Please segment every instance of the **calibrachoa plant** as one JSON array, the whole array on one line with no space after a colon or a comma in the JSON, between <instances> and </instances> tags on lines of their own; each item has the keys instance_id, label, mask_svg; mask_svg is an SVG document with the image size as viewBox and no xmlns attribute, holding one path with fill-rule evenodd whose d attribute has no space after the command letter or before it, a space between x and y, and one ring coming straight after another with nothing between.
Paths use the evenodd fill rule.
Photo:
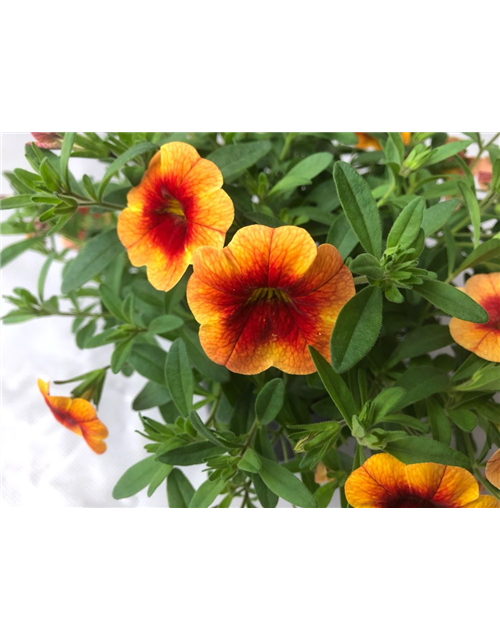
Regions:
<instances>
[{"instance_id":1,"label":"calibrachoa plant","mask_svg":"<svg viewBox=\"0 0 500 640\"><path fill-rule=\"evenodd\" d=\"M122 424L102 424L96 412L108 376L137 373L146 380L132 407L129 437L144 437L146 455L118 479L112 495L121 500L147 488L148 496L165 485L170 507L276 507L279 497L297 507L327 507L337 491L342 507L500 507L500 410L494 396L500 389L500 155L495 136L487 142L474 132L452 140L444 133L108 133L35 133L25 152L33 171L18 169L6 175L16 195L2 200L2 209L14 211L2 224L2 233L26 236L2 250L3 265L31 250L47 256L33 292L18 287L6 299L15 307L2 319L6 325L52 315L70 316L77 346L82 350L114 345L109 366L86 372L75 366L74 377L54 384L77 382L69 397L49 394L49 383L38 380L39 390L56 420L85 441L95 454L105 453L107 432L123 428ZM76 179L69 170L75 157L92 158L106 165L103 180ZM64 263L60 296L45 297L45 280L53 262ZM182 468L202 464L207 480L194 489Z\"/></svg>"}]
</instances>

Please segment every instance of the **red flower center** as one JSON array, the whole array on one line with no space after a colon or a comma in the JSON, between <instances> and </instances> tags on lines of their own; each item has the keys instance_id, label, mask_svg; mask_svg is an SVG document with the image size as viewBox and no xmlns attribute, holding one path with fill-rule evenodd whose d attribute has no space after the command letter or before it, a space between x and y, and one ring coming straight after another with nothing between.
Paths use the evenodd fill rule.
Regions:
<instances>
[{"instance_id":1,"label":"red flower center","mask_svg":"<svg viewBox=\"0 0 500 640\"><path fill-rule=\"evenodd\" d=\"M496 330L500 330L500 296L491 296L483 300L480 303L487 312L489 316L489 321L486 323L479 326Z\"/></svg>"},{"instance_id":2,"label":"red flower center","mask_svg":"<svg viewBox=\"0 0 500 640\"><path fill-rule=\"evenodd\" d=\"M389 500L385 506L385 508L438 508L438 505L434 504L432 501L423 499L418 497L410 496L404 496L400 497L395 497Z\"/></svg>"}]
</instances>

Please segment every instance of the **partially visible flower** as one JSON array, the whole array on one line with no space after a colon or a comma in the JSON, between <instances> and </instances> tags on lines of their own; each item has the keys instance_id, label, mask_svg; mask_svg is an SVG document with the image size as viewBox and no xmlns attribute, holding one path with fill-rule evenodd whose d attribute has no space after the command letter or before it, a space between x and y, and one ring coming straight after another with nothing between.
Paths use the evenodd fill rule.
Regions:
<instances>
[{"instance_id":1,"label":"partially visible flower","mask_svg":"<svg viewBox=\"0 0 500 640\"><path fill-rule=\"evenodd\" d=\"M105 452L107 447L104 440L108 435L108 431L104 424L98 419L95 408L86 400L82 398L74 398L54 396L49 396L49 383L39 379L38 386L47 404L55 418L64 426L74 433L83 437L91 449L96 453L101 454Z\"/></svg>"},{"instance_id":2,"label":"partially visible flower","mask_svg":"<svg viewBox=\"0 0 500 640\"><path fill-rule=\"evenodd\" d=\"M32 132L31 134L35 139L35 145L41 148L48 149L61 149L63 140L63 137L58 133L53 132L49 133L36 133Z\"/></svg>"},{"instance_id":3,"label":"partially visible flower","mask_svg":"<svg viewBox=\"0 0 500 640\"><path fill-rule=\"evenodd\" d=\"M372 456L359 468L350 475L345 484L345 492L347 500L351 506L358 508L500 508L500 502L492 496L479 496L479 486L473 475L463 468L432 463L422 463L406 465L387 453L380 453Z\"/></svg>"},{"instance_id":4,"label":"partially visible flower","mask_svg":"<svg viewBox=\"0 0 500 640\"><path fill-rule=\"evenodd\" d=\"M314 478L315 482L320 485L333 481L333 478L327 477L328 470L324 463L320 461L317 465L315 469Z\"/></svg>"},{"instance_id":5,"label":"partially visible flower","mask_svg":"<svg viewBox=\"0 0 500 640\"><path fill-rule=\"evenodd\" d=\"M489 318L488 322L481 324L469 322L455 318L451 319L449 327L452 338L461 346L487 361L500 362L500 272L474 275L466 281L464 291L487 311Z\"/></svg>"},{"instance_id":6,"label":"partially visible flower","mask_svg":"<svg viewBox=\"0 0 500 640\"><path fill-rule=\"evenodd\" d=\"M486 467L486 478L496 487L500 489L500 448L488 461Z\"/></svg>"},{"instance_id":7,"label":"partially visible flower","mask_svg":"<svg viewBox=\"0 0 500 640\"><path fill-rule=\"evenodd\" d=\"M360 149L367 150L381 150L381 145L378 139L371 135L367 133L363 133L355 132L358 139L358 143L355 146ZM411 138L411 133L405 132L401 134L402 138L405 145L409 145Z\"/></svg>"},{"instance_id":8,"label":"partially visible flower","mask_svg":"<svg viewBox=\"0 0 500 640\"><path fill-rule=\"evenodd\" d=\"M148 278L152 285L159 290L168 291L178 282L191 262L194 251L201 246L223 247L226 233L234 219L234 208L231 199L221 188L223 181L221 172L214 163L201 157L193 146L180 142L173 142L164 145L153 158L140 184L129 191L127 198L128 206L119 216L117 229L120 240L127 250L131 263L137 267L146 265Z\"/></svg>"},{"instance_id":9,"label":"partially visible flower","mask_svg":"<svg viewBox=\"0 0 500 640\"><path fill-rule=\"evenodd\" d=\"M485 157L480 157L474 165L471 170L472 174L476 177L478 184L479 188L484 191L488 189L492 179L492 164L489 156L483 156Z\"/></svg>"},{"instance_id":10,"label":"partially visible flower","mask_svg":"<svg viewBox=\"0 0 500 640\"><path fill-rule=\"evenodd\" d=\"M234 372L248 375L259 373L273 366L292 374L306 374L314 372L315 368L308 350L308 344L313 346L329 359L329 341L337 317L342 307L355 293L353 278L335 247L326 243L318 247L307 231L296 226L282 226L275 229L260 225L250 225L239 230L225 249L203 247L197 250L193 258L194 272L188 283L187 298L191 311L200 325L200 341L208 357Z\"/></svg>"}]
</instances>

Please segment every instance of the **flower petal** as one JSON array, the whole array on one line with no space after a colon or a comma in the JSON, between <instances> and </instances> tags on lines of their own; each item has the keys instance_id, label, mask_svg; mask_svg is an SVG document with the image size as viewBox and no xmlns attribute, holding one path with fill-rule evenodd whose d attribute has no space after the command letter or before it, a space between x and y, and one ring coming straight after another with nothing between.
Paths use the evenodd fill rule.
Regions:
<instances>
[{"instance_id":1,"label":"flower petal","mask_svg":"<svg viewBox=\"0 0 500 640\"><path fill-rule=\"evenodd\" d=\"M500 508L500 501L495 498L494 496L483 495L475 500L467 504L463 505L462 504L463 508Z\"/></svg>"},{"instance_id":2,"label":"flower petal","mask_svg":"<svg viewBox=\"0 0 500 640\"><path fill-rule=\"evenodd\" d=\"M461 507L476 499L479 495L479 489L477 481L472 474L465 469L458 467L450 466L446 466L442 479L432 499L435 504L439 506L452 508Z\"/></svg>"},{"instance_id":3,"label":"flower petal","mask_svg":"<svg viewBox=\"0 0 500 640\"><path fill-rule=\"evenodd\" d=\"M500 448L488 461L486 467L486 478L496 487L500 489Z\"/></svg>"},{"instance_id":4,"label":"flower petal","mask_svg":"<svg viewBox=\"0 0 500 640\"><path fill-rule=\"evenodd\" d=\"M345 494L350 505L356 508L381 508L385 507L402 495L407 495L409 488L406 473L406 466L395 458L385 453L372 455L362 466L351 473L345 484Z\"/></svg>"},{"instance_id":5,"label":"flower petal","mask_svg":"<svg viewBox=\"0 0 500 640\"><path fill-rule=\"evenodd\" d=\"M453 339L456 343L480 357L491 362L500 362L500 330L492 329L484 325L467 322L456 318L452 318L449 325L450 333Z\"/></svg>"}]
</instances>

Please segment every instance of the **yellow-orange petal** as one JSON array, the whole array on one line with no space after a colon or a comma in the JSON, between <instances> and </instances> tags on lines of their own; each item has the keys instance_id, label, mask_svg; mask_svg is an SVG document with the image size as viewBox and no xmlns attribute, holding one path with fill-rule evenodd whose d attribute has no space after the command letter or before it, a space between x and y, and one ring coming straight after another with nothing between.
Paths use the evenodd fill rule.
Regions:
<instances>
[{"instance_id":1,"label":"yellow-orange petal","mask_svg":"<svg viewBox=\"0 0 500 640\"><path fill-rule=\"evenodd\" d=\"M409 145L409 144L411 140L411 132L405 132L401 133L402 138L405 145Z\"/></svg>"},{"instance_id":2,"label":"yellow-orange petal","mask_svg":"<svg viewBox=\"0 0 500 640\"><path fill-rule=\"evenodd\" d=\"M462 504L463 508L500 508L500 501L495 498L494 496L483 495L475 500L467 504L463 505Z\"/></svg>"},{"instance_id":3,"label":"yellow-orange petal","mask_svg":"<svg viewBox=\"0 0 500 640\"><path fill-rule=\"evenodd\" d=\"M354 146L359 149L368 150L380 150L381 148L380 142L374 137L368 134L369 133L355 132L359 142Z\"/></svg>"},{"instance_id":4,"label":"yellow-orange petal","mask_svg":"<svg viewBox=\"0 0 500 640\"><path fill-rule=\"evenodd\" d=\"M500 297L500 272L495 273L477 274L472 276L465 282L465 292L477 302L480 304L492 297Z\"/></svg>"},{"instance_id":5,"label":"yellow-orange petal","mask_svg":"<svg viewBox=\"0 0 500 640\"><path fill-rule=\"evenodd\" d=\"M71 399L67 397L49 396L49 383L39 379L38 386L44 398L47 405L56 419L64 426L74 433L84 438L91 449L97 453L102 454L106 449L106 445L103 440L108 436L108 431L104 424L98 419L95 409L88 401L82 398Z\"/></svg>"},{"instance_id":6,"label":"yellow-orange petal","mask_svg":"<svg viewBox=\"0 0 500 640\"><path fill-rule=\"evenodd\" d=\"M486 478L496 487L500 489L500 448L492 456L488 461L486 467Z\"/></svg>"},{"instance_id":7,"label":"yellow-orange petal","mask_svg":"<svg viewBox=\"0 0 500 640\"><path fill-rule=\"evenodd\" d=\"M477 482L473 475L465 469L458 467L450 466L446 466L442 479L432 499L435 505L452 508L462 507L478 498L479 494L479 487Z\"/></svg>"},{"instance_id":8,"label":"yellow-orange petal","mask_svg":"<svg viewBox=\"0 0 500 640\"><path fill-rule=\"evenodd\" d=\"M351 473L344 486L346 498L350 505L356 508L381 508L385 507L402 493L409 492L408 482L405 465L389 454L383 453L372 456L360 467Z\"/></svg>"}]
</instances>

